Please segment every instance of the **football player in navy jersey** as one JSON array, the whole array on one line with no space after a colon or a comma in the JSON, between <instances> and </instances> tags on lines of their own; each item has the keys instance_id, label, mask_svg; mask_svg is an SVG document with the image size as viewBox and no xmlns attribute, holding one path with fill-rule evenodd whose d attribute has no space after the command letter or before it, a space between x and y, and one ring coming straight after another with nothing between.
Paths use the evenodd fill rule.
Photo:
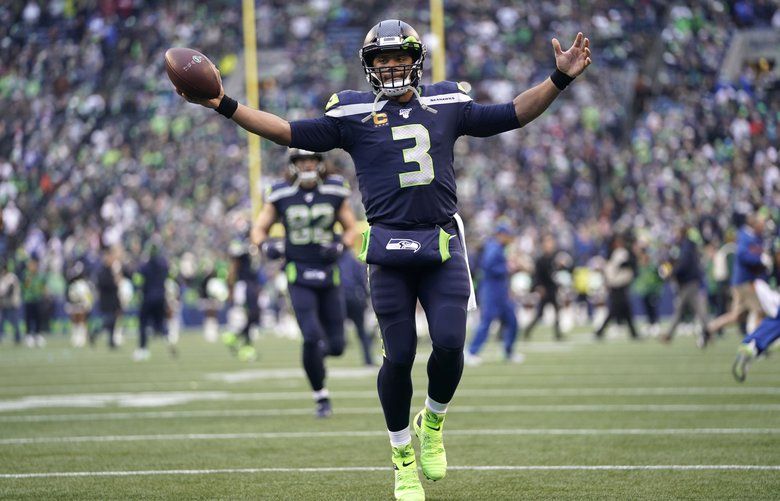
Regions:
<instances>
[{"instance_id":1,"label":"football player in navy jersey","mask_svg":"<svg viewBox=\"0 0 780 501\"><path fill-rule=\"evenodd\" d=\"M322 154L296 149L290 151L290 174L287 180L273 185L268 192L265 203L253 227L252 239L270 259L284 257L289 296L303 337L303 366L313 391L316 404L316 415L323 418L331 415L332 409L328 391L325 385L325 356L340 356L345 348L344 332L345 306L340 286L340 274L337 262L345 246L352 246L355 236L355 218L349 202L350 189L348 183L340 176L326 174ZM284 246L267 238L270 227L279 218L285 229ZM334 233L334 225L338 220L344 229L340 236Z\"/></svg>"},{"instance_id":2,"label":"football player in navy jersey","mask_svg":"<svg viewBox=\"0 0 780 501\"><path fill-rule=\"evenodd\" d=\"M397 20L385 20L371 28L358 54L372 92L345 91L334 94L326 104L324 117L289 122L272 114L240 105L221 91L217 99L197 100L180 93L185 99L213 109L249 131L281 144L318 152L340 147L352 156L370 229L366 236L362 256L368 263L371 300L380 326L385 357L377 379L379 395L391 441L396 499L425 499L417 471L409 421L412 392L411 372L416 350L415 304L419 300L426 312L433 350L427 364L429 384L424 408L411 422L420 441L422 472L431 480L444 478L447 463L442 438L443 420L462 374L467 308L474 305L463 239L462 223L457 215L457 200L453 161L455 140L464 135L484 137L523 127L545 111L565 87L591 63L589 41L579 32L569 50L563 51L557 39L552 39L556 69L547 79L517 96L512 102L489 105L475 103L460 84L446 81L428 85L420 85L427 50L418 33L407 23Z\"/></svg>"}]
</instances>

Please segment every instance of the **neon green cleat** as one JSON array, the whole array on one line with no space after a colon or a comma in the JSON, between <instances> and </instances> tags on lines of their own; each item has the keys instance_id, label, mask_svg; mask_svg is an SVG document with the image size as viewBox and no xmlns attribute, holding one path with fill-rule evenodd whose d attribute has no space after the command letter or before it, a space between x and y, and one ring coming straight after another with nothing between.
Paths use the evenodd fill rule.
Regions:
<instances>
[{"instance_id":1,"label":"neon green cleat","mask_svg":"<svg viewBox=\"0 0 780 501\"><path fill-rule=\"evenodd\" d=\"M251 362L257 360L257 351L253 346L249 345L244 345L239 349L237 354L239 359L244 362Z\"/></svg>"},{"instance_id":2,"label":"neon green cleat","mask_svg":"<svg viewBox=\"0 0 780 501\"><path fill-rule=\"evenodd\" d=\"M392 447L392 459L395 477L395 482L394 495L396 500L411 501L424 501L425 495L423 488L418 475L414 449L411 443L397 447Z\"/></svg>"},{"instance_id":3,"label":"neon green cleat","mask_svg":"<svg viewBox=\"0 0 780 501\"><path fill-rule=\"evenodd\" d=\"M445 415L434 413L427 409L423 409L415 417L413 421L413 426L415 433L420 441L421 453L420 457L423 474L430 480L436 481L442 479L446 474L447 462L446 455L443 443L442 430Z\"/></svg>"},{"instance_id":4,"label":"neon green cleat","mask_svg":"<svg viewBox=\"0 0 780 501\"><path fill-rule=\"evenodd\" d=\"M239 342L238 338L236 334L232 332L224 332L221 337L223 344L230 348L236 348Z\"/></svg>"},{"instance_id":5,"label":"neon green cleat","mask_svg":"<svg viewBox=\"0 0 780 501\"><path fill-rule=\"evenodd\" d=\"M737 382L744 382L746 378L748 368L750 364L756 356L757 350L755 346L755 342L752 342L748 344L740 344L737 351L737 356L732 367L732 374Z\"/></svg>"}]
</instances>

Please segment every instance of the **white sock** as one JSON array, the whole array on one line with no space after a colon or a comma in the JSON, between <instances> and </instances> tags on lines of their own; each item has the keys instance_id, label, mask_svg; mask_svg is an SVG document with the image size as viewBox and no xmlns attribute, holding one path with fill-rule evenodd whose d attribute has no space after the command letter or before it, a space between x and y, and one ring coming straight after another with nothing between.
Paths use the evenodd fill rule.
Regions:
<instances>
[{"instance_id":1,"label":"white sock","mask_svg":"<svg viewBox=\"0 0 780 501\"><path fill-rule=\"evenodd\" d=\"M203 331L205 340L211 343L216 342L219 336L218 331L219 328L217 319L212 317L206 317L204 321Z\"/></svg>"},{"instance_id":2,"label":"white sock","mask_svg":"<svg viewBox=\"0 0 780 501\"><path fill-rule=\"evenodd\" d=\"M315 401L320 401L318 400L329 398L329 392L327 388L322 388L321 390L313 392L313 397Z\"/></svg>"},{"instance_id":3,"label":"white sock","mask_svg":"<svg viewBox=\"0 0 780 501\"><path fill-rule=\"evenodd\" d=\"M167 340L170 345L175 345L178 343L180 336L180 323L178 318L169 320L168 329L168 333Z\"/></svg>"},{"instance_id":4,"label":"white sock","mask_svg":"<svg viewBox=\"0 0 780 501\"><path fill-rule=\"evenodd\" d=\"M406 445L411 442L411 438L410 429L408 425L407 427L402 430L394 432L388 430L389 435L392 448Z\"/></svg>"},{"instance_id":5,"label":"white sock","mask_svg":"<svg viewBox=\"0 0 780 501\"><path fill-rule=\"evenodd\" d=\"M433 400L428 396L425 401L425 405L427 409L436 414L446 414L448 406L448 403L440 403Z\"/></svg>"}]
</instances>

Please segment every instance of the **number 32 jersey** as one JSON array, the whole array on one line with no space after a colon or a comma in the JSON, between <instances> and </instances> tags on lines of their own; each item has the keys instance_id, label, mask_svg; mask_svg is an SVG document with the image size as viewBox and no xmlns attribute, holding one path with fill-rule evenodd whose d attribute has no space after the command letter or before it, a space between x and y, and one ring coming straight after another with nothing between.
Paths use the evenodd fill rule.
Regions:
<instances>
[{"instance_id":1,"label":"number 32 jersey","mask_svg":"<svg viewBox=\"0 0 780 501\"><path fill-rule=\"evenodd\" d=\"M519 124L513 104L483 105L474 102L458 84L450 81L420 87L421 98L404 103L383 99L374 104L375 94L371 92L343 91L333 95L326 106L324 117L291 122L292 139L290 146L320 152L340 147L350 154L354 162L360 191L368 222L401 227L416 227L447 224L458 209L453 158L454 143L462 135L485 137L518 128ZM424 109L421 104L434 109L436 113Z\"/></svg>"},{"instance_id":2,"label":"number 32 jersey","mask_svg":"<svg viewBox=\"0 0 780 501\"><path fill-rule=\"evenodd\" d=\"M266 203L273 204L285 229L285 253L287 261L312 265L325 264L330 262L322 257L322 245L329 244L339 237L332 231L338 216L339 210L345 200L350 194L349 184L341 176L331 175L311 189L305 189L284 181L274 184L266 195Z\"/></svg>"}]
</instances>

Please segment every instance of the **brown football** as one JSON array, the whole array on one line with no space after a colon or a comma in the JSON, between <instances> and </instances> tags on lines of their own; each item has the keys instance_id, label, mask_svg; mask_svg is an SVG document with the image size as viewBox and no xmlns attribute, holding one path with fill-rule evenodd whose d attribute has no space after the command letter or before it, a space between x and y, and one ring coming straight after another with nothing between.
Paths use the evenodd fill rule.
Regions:
<instances>
[{"instance_id":1,"label":"brown football","mask_svg":"<svg viewBox=\"0 0 780 501\"><path fill-rule=\"evenodd\" d=\"M206 56L195 50L188 48L169 48L165 54L165 65L168 76L174 86L188 96L203 99L209 99L218 97L220 90L220 83L216 68Z\"/></svg>"}]
</instances>

